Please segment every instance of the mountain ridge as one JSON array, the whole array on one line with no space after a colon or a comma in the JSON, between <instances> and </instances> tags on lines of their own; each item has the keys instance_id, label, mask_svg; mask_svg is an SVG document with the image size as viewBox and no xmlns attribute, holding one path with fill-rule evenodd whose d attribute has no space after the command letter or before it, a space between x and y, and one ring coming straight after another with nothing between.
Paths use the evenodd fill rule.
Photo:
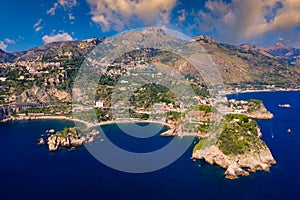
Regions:
<instances>
[{"instance_id":1,"label":"mountain ridge","mask_svg":"<svg viewBox=\"0 0 300 200\"><path fill-rule=\"evenodd\" d=\"M230 88L236 88L249 89L253 88L260 89L274 85L278 88L294 88L298 87L300 78L300 69L286 59L282 59L278 56L274 55L261 46L254 46L245 44L237 46L222 43L209 36L199 35L190 41L199 43L207 52L212 58L220 72L224 81L224 84ZM104 38L100 39L96 38L89 38L91 39L51 43L25 51L13 53L0 52L0 63L3 62L29 61L33 62L38 61L60 62L62 66L75 65L78 69L85 57L91 51L100 43L106 39ZM186 74L192 74L193 70L186 68L185 62L182 58L168 64L182 68ZM154 61L158 58L166 60L168 54L156 54L150 58ZM138 37L139 34L133 34L133 37ZM137 59L140 55L134 55ZM276 46L284 46L279 44Z\"/></svg>"},{"instance_id":2,"label":"mountain ridge","mask_svg":"<svg viewBox=\"0 0 300 200\"><path fill-rule=\"evenodd\" d=\"M61 56L77 57L86 55L90 51L97 45L105 39L105 37L100 39L95 37L82 40L64 41L54 42L45 44L45 45L34 47L24 51L15 52L11 53L6 52L0 49L0 62L28 61L32 61L46 57L45 59L50 57ZM257 45L242 44L237 46L219 42L211 36L204 35L200 35L195 37L190 41L200 42L201 44L205 43L214 44L219 44L226 45L238 48L241 48L245 50L256 51L271 57L272 56L279 58L292 64L296 64L300 67L300 49L295 48L287 45L282 42L278 42L274 44L264 47ZM58 51L56 55L53 51ZM53 53L45 52L47 51L51 51ZM88 45L84 47L84 43Z\"/></svg>"}]
</instances>

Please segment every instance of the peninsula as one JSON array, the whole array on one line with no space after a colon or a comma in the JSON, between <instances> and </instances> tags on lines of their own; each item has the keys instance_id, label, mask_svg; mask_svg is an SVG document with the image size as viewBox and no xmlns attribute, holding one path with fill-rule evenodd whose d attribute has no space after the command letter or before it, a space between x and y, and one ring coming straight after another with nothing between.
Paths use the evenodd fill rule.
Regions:
<instances>
[{"instance_id":1,"label":"peninsula","mask_svg":"<svg viewBox=\"0 0 300 200\"><path fill-rule=\"evenodd\" d=\"M259 170L269 171L270 166L277 163L276 162L267 146L261 139L262 134L256 122L245 115L240 115L228 114L223 122L224 124L221 130L218 130L221 132L220 137L215 140L212 138L204 138L195 146L193 154L193 159L203 159L210 164L215 164L226 169L225 176L230 179L234 179L241 175L244 176L248 176L250 172L255 172Z\"/></svg>"}]
</instances>

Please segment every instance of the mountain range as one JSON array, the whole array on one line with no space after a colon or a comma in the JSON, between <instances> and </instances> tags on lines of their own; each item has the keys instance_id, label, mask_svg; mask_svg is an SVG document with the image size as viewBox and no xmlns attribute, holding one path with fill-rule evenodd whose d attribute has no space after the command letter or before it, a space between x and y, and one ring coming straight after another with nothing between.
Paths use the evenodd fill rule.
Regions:
<instances>
[{"instance_id":1,"label":"mountain range","mask_svg":"<svg viewBox=\"0 0 300 200\"><path fill-rule=\"evenodd\" d=\"M300 65L300 50L288 46L282 43L277 43L268 47L265 47L246 45L235 46L221 43L214 39L208 36L198 36L193 39L193 41L200 43L212 57L222 76L226 85L231 88L234 87L246 87L253 86L257 88L263 85L276 85L277 87L294 88L298 87L300 79L300 68L296 67ZM87 54L105 39L92 38L90 39L74 41L57 42L51 43L25 51L13 53L7 53L0 50L0 62L29 61L37 61L41 60L48 61L56 61L67 60L70 62L81 60L82 61ZM173 64L182 64L182 62L172 63Z\"/></svg>"},{"instance_id":2,"label":"mountain range","mask_svg":"<svg viewBox=\"0 0 300 200\"><path fill-rule=\"evenodd\" d=\"M73 57L77 57L84 56L90 51L104 39L92 38L91 39L72 41L56 42L50 43L24 51L12 53L7 53L0 49L0 62L28 61L32 61L42 59L51 59L66 56ZM287 45L281 42L278 42L274 44L267 47L247 45L246 43L235 47L251 51L255 51L265 55L273 56L289 62L296 65L300 66L300 49L294 48ZM221 43L209 36L199 36L192 39L204 43L215 44L219 44ZM236 46L227 45L227 47L234 47Z\"/></svg>"},{"instance_id":3,"label":"mountain range","mask_svg":"<svg viewBox=\"0 0 300 200\"><path fill-rule=\"evenodd\" d=\"M277 52L281 52L279 46L275 48L246 45L235 46L221 43L210 37L206 36L200 36L193 39L202 45L212 57L222 76L226 86L243 87L251 87L258 88L263 85L274 85L278 87L288 88L289 87L298 87L300 79L300 68L289 60L283 58L283 55ZM271 51L271 49L276 50L278 51Z\"/></svg>"}]
</instances>

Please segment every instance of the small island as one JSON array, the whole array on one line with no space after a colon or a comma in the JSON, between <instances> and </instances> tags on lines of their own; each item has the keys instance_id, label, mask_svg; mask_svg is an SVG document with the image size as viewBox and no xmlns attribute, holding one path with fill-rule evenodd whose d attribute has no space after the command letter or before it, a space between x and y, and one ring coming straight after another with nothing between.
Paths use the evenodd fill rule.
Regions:
<instances>
[{"instance_id":1,"label":"small island","mask_svg":"<svg viewBox=\"0 0 300 200\"><path fill-rule=\"evenodd\" d=\"M94 130L88 132L88 133L81 131L80 128L76 127L69 127L71 128L66 128L61 131L56 131L52 129L51 130L47 130L45 134L41 135L47 138L40 138L38 144L42 146L46 144L45 140L46 141L50 152L53 152L58 150L63 147L68 149L68 151L71 151L76 149L74 148L81 146L85 143L89 143L93 142L96 136L100 134L96 129L92 129Z\"/></svg>"}]
</instances>

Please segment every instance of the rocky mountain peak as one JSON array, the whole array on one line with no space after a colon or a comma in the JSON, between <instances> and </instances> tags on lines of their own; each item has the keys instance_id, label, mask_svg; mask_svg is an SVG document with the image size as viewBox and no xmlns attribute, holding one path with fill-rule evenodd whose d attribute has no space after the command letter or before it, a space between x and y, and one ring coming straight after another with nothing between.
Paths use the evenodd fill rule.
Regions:
<instances>
[{"instance_id":1,"label":"rocky mountain peak","mask_svg":"<svg viewBox=\"0 0 300 200\"><path fill-rule=\"evenodd\" d=\"M198 36L192 39L192 41L200 42L205 43L219 44L219 42L213 38L209 36L203 35L199 35L201 36Z\"/></svg>"},{"instance_id":2,"label":"rocky mountain peak","mask_svg":"<svg viewBox=\"0 0 300 200\"><path fill-rule=\"evenodd\" d=\"M288 50L292 50L293 48L287 45L282 42L278 41L280 42L277 42L274 44L267 47L266 50L271 51L282 49Z\"/></svg>"},{"instance_id":3,"label":"rocky mountain peak","mask_svg":"<svg viewBox=\"0 0 300 200\"><path fill-rule=\"evenodd\" d=\"M279 58L287 61L297 65L299 66L300 60L300 49L297 49L287 45L282 42L278 42L273 45L271 45L265 48L265 52L266 51L271 54Z\"/></svg>"}]
</instances>

